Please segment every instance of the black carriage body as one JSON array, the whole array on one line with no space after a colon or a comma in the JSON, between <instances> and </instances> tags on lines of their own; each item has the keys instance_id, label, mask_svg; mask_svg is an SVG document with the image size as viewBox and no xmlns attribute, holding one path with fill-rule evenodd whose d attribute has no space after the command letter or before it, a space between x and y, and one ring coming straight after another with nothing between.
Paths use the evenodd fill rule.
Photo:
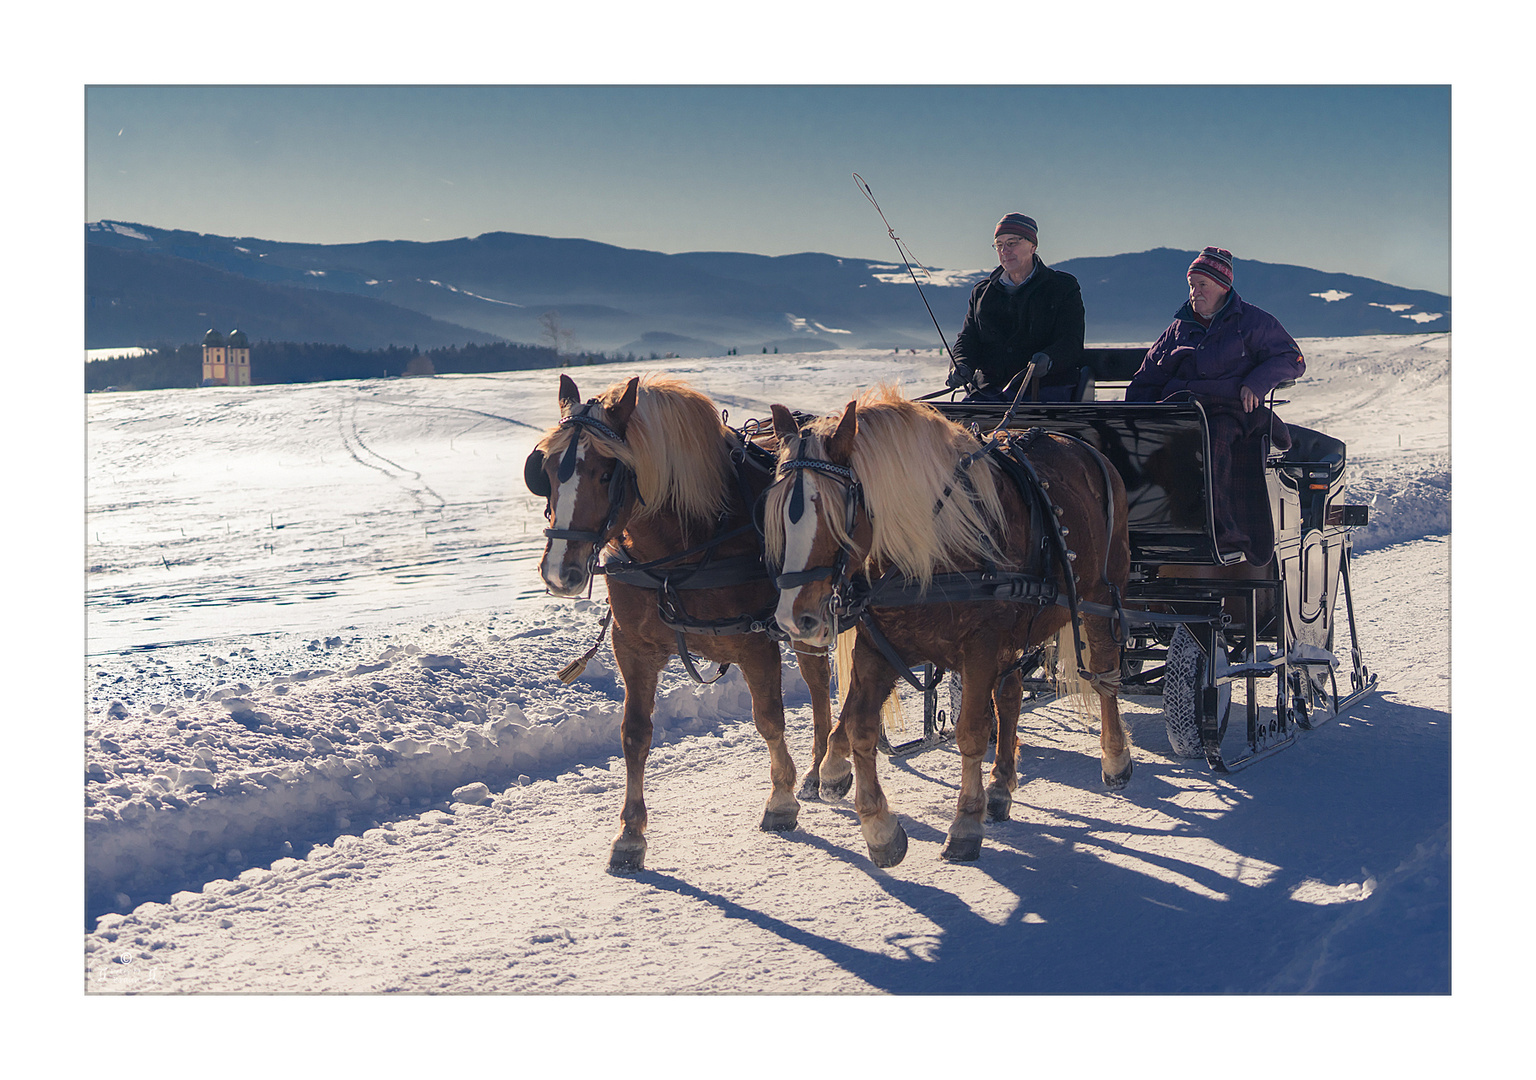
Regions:
<instances>
[{"instance_id":1,"label":"black carriage body","mask_svg":"<svg viewBox=\"0 0 1536 1080\"><path fill-rule=\"evenodd\" d=\"M1023 404L1014 410L1008 429L1022 430L1034 427L1075 436L1099 451L1119 472L1126 486L1132 561L1143 565L1169 564L1230 565L1242 556L1221 554L1217 547L1211 495L1209 431L1204 412L1197 403L1126 404L1117 402ZM1002 404L938 403L935 407L949 419L988 434L1004 419L1010 408Z\"/></svg>"},{"instance_id":2,"label":"black carriage body","mask_svg":"<svg viewBox=\"0 0 1536 1080\"><path fill-rule=\"evenodd\" d=\"M1266 569L1247 566L1240 553L1220 551L1214 521L1209 424L1202 406L1193 401L1149 404L1102 401L1021 404L1014 408L992 403L934 403L941 414L986 435L1007 418L1010 431L1036 427L1080 438L1102 453L1121 475L1127 491L1132 568L1125 598L1128 608L1156 614L1160 621L1133 623L1127 649L1126 690L1163 693L1171 672L1193 680L1199 748L1214 770L1228 771L1291 743L1297 727L1311 727L1318 715L1334 715L1373 688L1376 679L1364 666L1355 629L1348 577L1352 528L1367 524L1368 508L1344 503L1345 444L1322 433L1288 424L1293 446L1284 454L1270 454L1266 474L1276 538L1276 558ZM1227 727L1222 686L1238 679L1248 683L1247 750L1235 759L1224 756L1220 746ZM1100 383L1126 380L1145 350L1087 350L1087 362ZM1340 695L1333 669L1336 601L1343 594L1351 644L1347 694ZM1274 716L1261 720L1255 684L1265 677L1276 681ZM1197 671L1172 652L1181 624L1199 649Z\"/></svg>"}]
</instances>

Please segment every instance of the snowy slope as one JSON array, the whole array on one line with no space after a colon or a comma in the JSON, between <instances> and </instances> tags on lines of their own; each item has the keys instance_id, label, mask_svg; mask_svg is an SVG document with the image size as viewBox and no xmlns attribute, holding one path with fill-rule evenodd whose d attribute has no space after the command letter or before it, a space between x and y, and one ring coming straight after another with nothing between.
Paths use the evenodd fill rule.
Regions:
<instances>
[{"instance_id":1,"label":"snowy slope","mask_svg":"<svg viewBox=\"0 0 1536 1080\"><path fill-rule=\"evenodd\" d=\"M945 748L881 768L913 849L892 872L871 868L847 801L808 804L788 837L757 832L767 765L738 676L695 689L674 662L664 676L648 789L653 853L643 874L623 880L603 873L623 782L616 727L622 693L606 650L572 688L553 675L595 638L599 603L554 601L538 585L540 504L521 489L521 459L556 415L555 372L94 396L89 400L89 691L86 726L87 991L999 992L1444 992L1450 988L1448 337L1304 340L1310 370L1281 415L1347 440L1353 500L1375 503L1354 573L1362 643L1385 691L1277 758L1224 780L1168 753L1155 700L1128 700L1139 768L1127 791L1109 796L1097 785L1096 738L1066 707L1051 703L1026 716L1016 820L989 828L981 863L955 867L936 858L952 809L957 761ZM939 356L858 352L668 362L572 371L585 394L642 368L665 368L690 379L741 422L775 402L826 412L881 378L923 393L942 382ZM810 755L806 691L790 671L791 747L802 767Z\"/></svg>"}]
</instances>

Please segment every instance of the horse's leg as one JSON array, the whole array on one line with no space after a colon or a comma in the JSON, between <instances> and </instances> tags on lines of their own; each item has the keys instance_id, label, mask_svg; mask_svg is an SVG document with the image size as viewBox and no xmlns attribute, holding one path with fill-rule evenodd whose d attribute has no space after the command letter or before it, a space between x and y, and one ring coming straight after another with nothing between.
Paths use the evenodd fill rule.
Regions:
<instances>
[{"instance_id":1,"label":"horse's leg","mask_svg":"<svg viewBox=\"0 0 1536 1080\"><path fill-rule=\"evenodd\" d=\"M800 806L794 795L795 767L784 737L785 729L781 658L778 645L762 635L757 635L740 664L751 695L753 720L769 751L772 788L760 827L766 831L788 831L795 827Z\"/></svg>"},{"instance_id":2,"label":"horse's leg","mask_svg":"<svg viewBox=\"0 0 1536 1080\"><path fill-rule=\"evenodd\" d=\"M1092 671L1102 677L1102 681L1095 681L1094 688L1099 698L1101 719L1101 757L1103 782L1112 789L1122 788L1129 782L1133 770L1130 737L1121 717L1117 698L1121 665L1121 646L1115 642L1108 620L1097 616L1086 616L1083 620L1084 632L1088 640L1089 665Z\"/></svg>"},{"instance_id":3,"label":"horse's leg","mask_svg":"<svg viewBox=\"0 0 1536 1080\"><path fill-rule=\"evenodd\" d=\"M1018 786L1016 767L1018 744L1018 725L1022 702L1022 679L1019 670L1015 668L998 686L993 696L997 719L995 756L991 782L986 788L988 821L1004 821L1009 819L1013 792Z\"/></svg>"},{"instance_id":4,"label":"horse's leg","mask_svg":"<svg viewBox=\"0 0 1536 1080\"><path fill-rule=\"evenodd\" d=\"M989 742L990 726L987 722L992 688L998 677L996 658L989 651L984 659L975 659L973 654L962 659L962 706L955 730L956 745L961 755L961 779L956 813L940 856L949 861L974 861L979 857L983 833L983 815L988 805L981 781L982 766Z\"/></svg>"},{"instance_id":5,"label":"horse's leg","mask_svg":"<svg viewBox=\"0 0 1536 1080\"><path fill-rule=\"evenodd\" d=\"M625 798L621 814L621 831L611 847L609 873L630 873L643 869L647 843L644 835L648 822L643 790L645 765L651 744L654 706L659 673L666 660L664 655L657 663L651 649L635 645L616 622L613 631L614 654L624 682L625 692L621 733L626 770Z\"/></svg>"},{"instance_id":6,"label":"horse's leg","mask_svg":"<svg viewBox=\"0 0 1536 1080\"><path fill-rule=\"evenodd\" d=\"M820 795L840 798L847 794L853 783L852 748L848 731L844 721L847 714L846 699L844 709L829 733L827 751L818 772Z\"/></svg>"},{"instance_id":7,"label":"horse's leg","mask_svg":"<svg viewBox=\"0 0 1536 1080\"><path fill-rule=\"evenodd\" d=\"M853 783L852 749L850 743L849 730L845 724L847 694L845 690L844 696L845 706L829 734L826 752L817 771L820 795L840 798L847 794ZM838 663L850 669L840 675L840 684L851 684L853 663L852 654L854 645L846 644L846 654L839 648ZM834 639L834 648L839 639Z\"/></svg>"},{"instance_id":8,"label":"horse's leg","mask_svg":"<svg viewBox=\"0 0 1536 1080\"><path fill-rule=\"evenodd\" d=\"M861 639L856 643L849 688L833 739L834 745L839 731L847 741L852 755L853 801L872 860L878 866L887 868L899 864L907 853L908 839L896 815L891 812L876 774L876 751L879 733L881 705L889 695L897 676L876 650Z\"/></svg>"},{"instance_id":9,"label":"horse's leg","mask_svg":"<svg viewBox=\"0 0 1536 1080\"><path fill-rule=\"evenodd\" d=\"M813 761L804 778L799 794L800 799L815 799L820 797L820 768L826 757L831 727L830 678L830 664L824 652L797 652L799 670L809 690L813 715Z\"/></svg>"}]
</instances>

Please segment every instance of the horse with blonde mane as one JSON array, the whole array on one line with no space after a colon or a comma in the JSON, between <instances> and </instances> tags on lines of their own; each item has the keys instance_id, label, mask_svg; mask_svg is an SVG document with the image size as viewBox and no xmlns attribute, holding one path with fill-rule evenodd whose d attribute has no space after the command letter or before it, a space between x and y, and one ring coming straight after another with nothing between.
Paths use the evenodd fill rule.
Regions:
<instances>
[{"instance_id":1,"label":"horse with blonde mane","mask_svg":"<svg viewBox=\"0 0 1536 1080\"><path fill-rule=\"evenodd\" d=\"M857 631L843 708L821 767L821 789L845 792L853 774L854 802L873 861L891 867L904 858L908 839L879 784L875 766L880 710L899 674L924 661L961 675L962 702L954 733L962 764L958 805L941 856L955 862L979 858L984 816L1006 821L1017 784L1017 728L1022 698L1020 666L1067 626L1080 627L1077 667L1100 697L1102 779L1113 788L1125 785L1132 772L1130 742L1115 699L1122 657L1112 616L1128 578L1130 557L1124 482L1095 450L1074 438L1039 431L996 433L990 447L927 406L906 399L890 387L879 387L850 402L842 414L817 419L802 428L782 405L771 406L780 447L776 479L766 498L764 521L769 560L781 568L777 621L798 647L825 648L856 618ZM982 790L982 766L995 708L997 750L989 784Z\"/></svg>"},{"instance_id":2,"label":"horse with blonde mane","mask_svg":"<svg viewBox=\"0 0 1536 1080\"><path fill-rule=\"evenodd\" d=\"M627 780L619 834L612 845L610 872L633 872L643 869L648 819L643 788L659 674L672 655L679 655L690 674L701 682L692 655L740 668L751 693L753 721L769 747L771 788L761 827L772 832L793 829L797 823L796 768L785 742L780 647L772 632L776 591L766 570L751 508L772 477L769 464L756 465L750 439L726 427L714 403L682 381L656 373L614 384L584 404L573 380L562 374L559 385L560 423L538 442L524 469L529 489L546 497L547 540L539 572L552 595L582 596L596 573L607 576L614 653L625 687L621 733ZM805 650L799 656L800 669L812 696L815 759L800 795L817 798L817 767L825 753L830 725L829 666L824 652Z\"/></svg>"}]
</instances>

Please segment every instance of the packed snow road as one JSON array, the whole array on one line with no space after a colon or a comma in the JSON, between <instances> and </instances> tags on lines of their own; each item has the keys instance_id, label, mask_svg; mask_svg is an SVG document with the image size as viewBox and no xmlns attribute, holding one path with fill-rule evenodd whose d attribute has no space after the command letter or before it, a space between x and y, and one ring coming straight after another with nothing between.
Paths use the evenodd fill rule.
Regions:
<instances>
[{"instance_id":1,"label":"packed snow road","mask_svg":"<svg viewBox=\"0 0 1536 1080\"><path fill-rule=\"evenodd\" d=\"M937 857L953 808L958 762L950 746L880 767L912 840L907 860L887 872L872 867L849 802L805 803L797 831L779 836L756 829L767 787L767 755L754 728L737 715L707 720L692 737L663 740L648 769L651 851L646 870L630 878L604 872L623 786L622 759L595 757L557 776L459 792L463 800L415 808L292 856L102 919L86 943L91 992L370 991L636 993L713 992L839 993L1442 992L1448 988L1449 726L1444 611L1422 603L1424 590L1444 591L1447 544L1432 538L1361 557L1356 587L1385 690L1277 757L1225 779L1168 752L1155 700L1126 702L1136 741L1137 774L1124 792L1106 793L1097 781L1097 738L1067 706L1052 703L1027 714L1014 820L989 826L980 862L951 866ZM809 750L809 707L791 713L791 744L803 763Z\"/></svg>"}]
</instances>

